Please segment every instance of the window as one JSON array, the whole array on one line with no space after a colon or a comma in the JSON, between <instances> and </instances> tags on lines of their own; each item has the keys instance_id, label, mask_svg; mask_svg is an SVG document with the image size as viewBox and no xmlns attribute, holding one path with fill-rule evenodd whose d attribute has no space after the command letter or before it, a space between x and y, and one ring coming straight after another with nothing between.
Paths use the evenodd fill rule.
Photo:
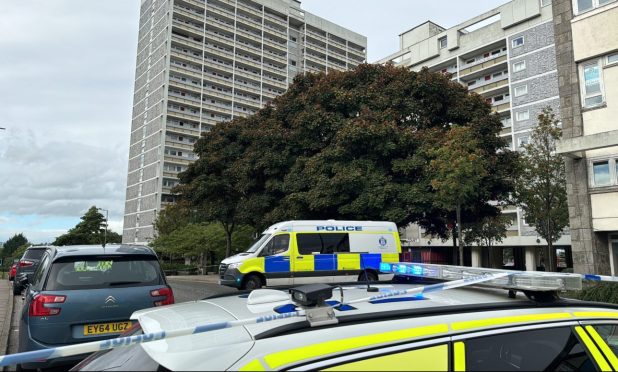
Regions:
<instances>
[{"instance_id":1,"label":"window","mask_svg":"<svg viewBox=\"0 0 618 372\"><path fill-rule=\"evenodd\" d=\"M541 0L541 7L543 7L547 6L551 4L551 0Z\"/></svg>"},{"instance_id":2,"label":"window","mask_svg":"<svg viewBox=\"0 0 618 372\"><path fill-rule=\"evenodd\" d=\"M614 324L608 324L606 325L599 325L587 326L586 329L589 333L599 335L615 355L618 351L618 325ZM598 338L593 336L595 340Z\"/></svg>"},{"instance_id":3,"label":"window","mask_svg":"<svg viewBox=\"0 0 618 372\"><path fill-rule=\"evenodd\" d=\"M518 138L518 147L522 147L529 144L529 136L523 136Z\"/></svg>"},{"instance_id":4,"label":"window","mask_svg":"<svg viewBox=\"0 0 618 372\"><path fill-rule=\"evenodd\" d=\"M593 162L593 174L594 186L607 186L611 184L610 171L609 161L605 161L601 162Z\"/></svg>"},{"instance_id":5,"label":"window","mask_svg":"<svg viewBox=\"0 0 618 372\"><path fill-rule=\"evenodd\" d=\"M39 290L42 289L42 281L44 278L44 274L46 271L49 265L50 260L49 259L49 255L44 255L44 256L32 277L32 281L31 283L33 287L34 288ZM40 251L44 253L43 249Z\"/></svg>"},{"instance_id":6,"label":"window","mask_svg":"<svg viewBox=\"0 0 618 372\"><path fill-rule=\"evenodd\" d=\"M527 110L525 111L517 112L516 115L516 121L524 121L529 119L529 110Z\"/></svg>"},{"instance_id":7,"label":"window","mask_svg":"<svg viewBox=\"0 0 618 372\"><path fill-rule=\"evenodd\" d=\"M526 69L526 62L524 61L521 61L513 63L513 72L518 72L522 71Z\"/></svg>"},{"instance_id":8,"label":"window","mask_svg":"<svg viewBox=\"0 0 618 372\"><path fill-rule=\"evenodd\" d=\"M516 48L524 45L524 39L523 35L512 40L512 48Z\"/></svg>"},{"instance_id":9,"label":"window","mask_svg":"<svg viewBox=\"0 0 618 372\"><path fill-rule=\"evenodd\" d=\"M602 92L602 82L600 60L595 60L593 61L582 64L580 70L582 93L583 107L594 107L603 104L604 100Z\"/></svg>"},{"instance_id":10,"label":"window","mask_svg":"<svg viewBox=\"0 0 618 372\"><path fill-rule=\"evenodd\" d=\"M614 53L607 56L607 65L614 64L614 63L618 63L618 53Z\"/></svg>"},{"instance_id":11,"label":"window","mask_svg":"<svg viewBox=\"0 0 618 372\"><path fill-rule=\"evenodd\" d=\"M439 48L442 49L446 48L447 46L447 38L446 36L438 39Z\"/></svg>"},{"instance_id":12,"label":"window","mask_svg":"<svg viewBox=\"0 0 618 372\"><path fill-rule=\"evenodd\" d=\"M517 97L525 95L528 93L528 86L526 85L522 85L514 88L514 93L515 97Z\"/></svg>"},{"instance_id":13,"label":"window","mask_svg":"<svg viewBox=\"0 0 618 372\"><path fill-rule=\"evenodd\" d=\"M615 1L616 0L574 0L575 5L576 9L576 14L579 14L605 5Z\"/></svg>"},{"instance_id":14,"label":"window","mask_svg":"<svg viewBox=\"0 0 618 372\"><path fill-rule=\"evenodd\" d=\"M289 242L290 238L289 234L282 234L280 235L276 235L264 248L261 252L259 256L270 256L279 254L287 252L289 247Z\"/></svg>"},{"instance_id":15,"label":"window","mask_svg":"<svg viewBox=\"0 0 618 372\"><path fill-rule=\"evenodd\" d=\"M464 341L466 370L502 370L506 371L559 370L595 370L595 365L583 346L579 341L570 327L561 327L521 331L475 338ZM459 357L455 354L455 361Z\"/></svg>"},{"instance_id":16,"label":"window","mask_svg":"<svg viewBox=\"0 0 618 372\"><path fill-rule=\"evenodd\" d=\"M301 255L324 254L346 253L350 251L349 237L347 233L336 233L314 234L302 234L297 234L298 251Z\"/></svg>"}]
</instances>

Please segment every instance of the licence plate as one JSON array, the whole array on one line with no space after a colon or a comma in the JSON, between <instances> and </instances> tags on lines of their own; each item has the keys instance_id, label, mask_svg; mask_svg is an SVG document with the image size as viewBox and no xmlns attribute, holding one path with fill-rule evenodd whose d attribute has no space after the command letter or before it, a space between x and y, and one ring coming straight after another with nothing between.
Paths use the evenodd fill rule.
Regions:
<instances>
[{"instance_id":1,"label":"licence plate","mask_svg":"<svg viewBox=\"0 0 618 372\"><path fill-rule=\"evenodd\" d=\"M121 333L129 329L132 325L132 321L127 321L123 322L105 323L84 325L83 333L85 336L115 333Z\"/></svg>"}]
</instances>

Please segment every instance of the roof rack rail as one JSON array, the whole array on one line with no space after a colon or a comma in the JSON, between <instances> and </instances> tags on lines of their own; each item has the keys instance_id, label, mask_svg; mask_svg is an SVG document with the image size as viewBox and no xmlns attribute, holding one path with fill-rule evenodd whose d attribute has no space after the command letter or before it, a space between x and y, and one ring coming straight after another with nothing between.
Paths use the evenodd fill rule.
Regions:
<instances>
[{"instance_id":1,"label":"roof rack rail","mask_svg":"<svg viewBox=\"0 0 618 372\"><path fill-rule=\"evenodd\" d=\"M582 281L585 277L579 274L544 272L507 270L447 265L415 263L399 262L401 263L380 263L380 271L384 273L391 273L397 276L403 276L425 278L449 281L454 280L458 280L481 275L494 275L502 273L508 275L480 283L479 285L513 290L543 292L546 291L578 291L582 289Z\"/></svg>"}]
</instances>

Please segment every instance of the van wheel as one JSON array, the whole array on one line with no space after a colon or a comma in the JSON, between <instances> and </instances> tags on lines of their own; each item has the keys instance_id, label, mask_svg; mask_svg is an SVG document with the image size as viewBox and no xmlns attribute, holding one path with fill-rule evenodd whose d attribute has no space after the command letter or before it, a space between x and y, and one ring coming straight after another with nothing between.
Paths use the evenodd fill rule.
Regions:
<instances>
[{"instance_id":1,"label":"van wheel","mask_svg":"<svg viewBox=\"0 0 618 372\"><path fill-rule=\"evenodd\" d=\"M13 288L13 294L16 295L21 295L22 291L23 290L21 286L17 285L14 281Z\"/></svg>"},{"instance_id":2,"label":"van wheel","mask_svg":"<svg viewBox=\"0 0 618 372\"><path fill-rule=\"evenodd\" d=\"M262 287L262 283L260 279L260 278L255 275L249 275L245 280L243 287L243 289L251 290L258 289Z\"/></svg>"},{"instance_id":3,"label":"van wheel","mask_svg":"<svg viewBox=\"0 0 618 372\"><path fill-rule=\"evenodd\" d=\"M376 282L378 281L378 277L374 272L370 271L365 271L360 274L358 280L360 282L368 282L366 281L372 282ZM365 274L366 272L366 276Z\"/></svg>"}]
</instances>

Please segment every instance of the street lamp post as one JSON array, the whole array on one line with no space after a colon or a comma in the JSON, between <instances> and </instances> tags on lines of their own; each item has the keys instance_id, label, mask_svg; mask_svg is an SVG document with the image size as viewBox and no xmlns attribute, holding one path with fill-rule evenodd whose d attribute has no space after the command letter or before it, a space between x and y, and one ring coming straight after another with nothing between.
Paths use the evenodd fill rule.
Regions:
<instances>
[{"instance_id":1,"label":"street lamp post","mask_svg":"<svg viewBox=\"0 0 618 372\"><path fill-rule=\"evenodd\" d=\"M104 239L103 248L105 248L106 244L106 240L108 225L108 210L101 208L97 208L97 210L105 211L106 212L105 223Z\"/></svg>"}]
</instances>

